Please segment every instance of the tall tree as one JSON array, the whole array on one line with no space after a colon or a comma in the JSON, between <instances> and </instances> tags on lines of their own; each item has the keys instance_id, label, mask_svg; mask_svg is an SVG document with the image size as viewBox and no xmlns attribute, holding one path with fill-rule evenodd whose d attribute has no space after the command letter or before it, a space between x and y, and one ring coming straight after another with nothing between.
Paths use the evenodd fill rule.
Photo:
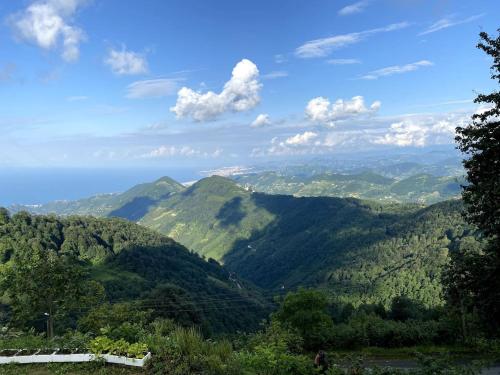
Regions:
<instances>
[{"instance_id":1,"label":"tall tree","mask_svg":"<svg viewBox=\"0 0 500 375\"><path fill-rule=\"evenodd\" d=\"M318 350L327 340L333 327L333 322L328 312L328 300L326 294L317 290L309 289L300 289L296 292L288 293L284 299L278 311L274 314L274 318L286 327L294 329L300 334L304 341L304 347L310 350Z\"/></svg>"},{"instance_id":2,"label":"tall tree","mask_svg":"<svg viewBox=\"0 0 500 375\"><path fill-rule=\"evenodd\" d=\"M489 94L479 94L474 102L483 104L479 111L472 116L472 122L464 127L458 127L456 139L459 149L468 156L463 163L467 171L467 179L468 183L463 190L463 199L466 204L468 217L471 222L475 224L487 235L498 239L500 235L500 97L500 91L495 91ZM491 68L491 78L500 83L500 35L495 39L491 38L486 32L481 32L478 47L494 59Z\"/></svg>"},{"instance_id":3,"label":"tall tree","mask_svg":"<svg viewBox=\"0 0 500 375\"><path fill-rule=\"evenodd\" d=\"M469 310L477 311L482 318L483 322L491 328L489 332L500 333L500 167L500 91L496 90L489 94L479 94L474 101L483 105L472 117L471 123L464 127L456 127L458 148L467 156L463 163L467 173L467 184L463 189L463 197L466 207L466 216L469 222L476 225L488 241L484 252L466 248L461 254L455 254L452 258L452 263L445 277L445 282L450 302L458 304L462 314L464 336L466 336L465 313L464 304L470 300ZM493 38L485 32L480 32L480 41L477 46L493 59L491 70L491 78L500 84L500 29L498 29L499 37Z\"/></svg>"},{"instance_id":4,"label":"tall tree","mask_svg":"<svg viewBox=\"0 0 500 375\"><path fill-rule=\"evenodd\" d=\"M43 249L41 245L35 241L30 246L24 244L15 249L14 255L11 261L5 265L0 286L1 291L8 297L13 314L13 323L22 326L28 323L47 319L47 334L50 339L54 334L54 323L57 319L65 317L73 310L89 306L103 298L103 288L94 281L89 281L87 272L78 260L68 255L60 255L56 251Z\"/></svg>"}]
</instances>

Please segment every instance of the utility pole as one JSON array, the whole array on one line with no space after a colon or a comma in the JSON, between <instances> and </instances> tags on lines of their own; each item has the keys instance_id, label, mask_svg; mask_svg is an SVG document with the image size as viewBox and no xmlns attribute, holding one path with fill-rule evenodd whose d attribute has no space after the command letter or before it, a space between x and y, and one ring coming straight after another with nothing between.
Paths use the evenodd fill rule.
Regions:
<instances>
[{"instance_id":1,"label":"utility pole","mask_svg":"<svg viewBox=\"0 0 500 375\"><path fill-rule=\"evenodd\" d=\"M52 339L53 337L53 319L51 314L46 312L44 314L47 318L46 326L47 328L47 337L48 339Z\"/></svg>"}]
</instances>

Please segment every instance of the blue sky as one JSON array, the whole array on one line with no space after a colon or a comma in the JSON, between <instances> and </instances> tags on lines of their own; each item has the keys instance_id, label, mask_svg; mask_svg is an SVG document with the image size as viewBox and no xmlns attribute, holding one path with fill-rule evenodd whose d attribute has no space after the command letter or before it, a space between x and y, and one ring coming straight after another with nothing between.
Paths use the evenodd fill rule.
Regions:
<instances>
[{"instance_id":1,"label":"blue sky","mask_svg":"<svg viewBox=\"0 0 500 375\"><path fill-rule=\"evenodd\" d=\"M475 47L481 30L493 33L499 27L500 1L468 1L381 0L341 1L307 1L147 0L21 0L0 2L0 166L87 166L91 167L134 166L216 166L260 163L266 161L369 150L402 149L423 150L434 145L452 145L454 127L465 122L478 107L471 101L477 93L496 89L487 72L491 62Z\"/></svg>"}]
</instances>

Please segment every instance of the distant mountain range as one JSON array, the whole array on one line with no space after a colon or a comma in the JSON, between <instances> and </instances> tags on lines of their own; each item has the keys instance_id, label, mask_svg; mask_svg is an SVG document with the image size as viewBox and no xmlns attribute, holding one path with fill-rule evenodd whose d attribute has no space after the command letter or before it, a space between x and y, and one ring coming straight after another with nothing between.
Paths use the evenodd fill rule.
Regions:
<instances>
[{"instance_id":1,"label":"distant mountain range","mask_svg":"<svg viewBox=\"0 0 500 375\"><path fill-rule=\"evenodd\" d=\"M220 173L247 189L272 194L285 194L299 196L315 196L352 197L390 203L415 203L430 204L459 197L464 178L460 175L439 175L436 165L425 165L409 162L393 164L389 167L379 166L376 173L371 170L352 170L348 173L334 173L322 166L289 166L276 171L258 171L250 172L246 169L223 169ZM122 193L102 194L87 198L71 201L58 201L37 205L13 205L8 208L12 212L26 210L35 214L84 215L125 217L130 220L138 221L147 213L148 209L171 195L185 190L187 187L168 177L163 177L153 182L140 184ZM456 164L441 165L446 171L452 172Z\"/></svg>"},{"instance_id":2,"label":"distant mountain range","mask_svg":"<svg viewBox=\"0 0 500 375\"><path fill-rule=\"evenodd\" d=\"M268 181L287 180L277 174L263 173L233 177L236 181L217 176L202 179L187 188L166 177L152 183L139 185L124 193L91 199L92 206L86 205L87 200L72 202L59 202L31 209L35 213L86 214L101 216L117 216L130 220L169 236L188 248L207 258L213 258L224 264L227 269L267 290L281 290L301 285L324 287L342 301L356 304L368 302L389 304L394 296L404 294L429 306L442 304L442 292L439 278L442 268L448 261L448 253L466 243L477 242L473 228L466 225L461 216L461 200L452 200L428 206L417 204L380 203L350 198L295 196L252 192L245 180L263 178L263 187ZM408 193L408 189L421 194L428 193L427 185L440 186L440 197L444 198L446 191L458 191L448 187L449 180L434 176L418 176L397 180L368 172L350 176L335 174L319 175L325 184L355 188L359 191L361 186L368 192L381 186L400 196ZM315 176L306 186L314 186Z\"/></svg>"},{"instance_id":3,"label":"distant mountain range","mask_svg":"<svg viewBox=\"0 0 500 375\"><path fill-rule=\"evenodd\" d=\"M243 186L254 190L271 194L286 194L298 196L320 196L353 197L364 199L369 199L384 202L393 202L406 203L410 202L428 204L459 197L461 189L460 185L464 183L463 178L446 176L442 177L424 173L412 175L401 179L397 179L370 172L363 172L355 174L343 174L325 173L308 176L292 175L288 173L272 172L261 172L234 176L235 181Z\"/></svg>"}]
</instances>

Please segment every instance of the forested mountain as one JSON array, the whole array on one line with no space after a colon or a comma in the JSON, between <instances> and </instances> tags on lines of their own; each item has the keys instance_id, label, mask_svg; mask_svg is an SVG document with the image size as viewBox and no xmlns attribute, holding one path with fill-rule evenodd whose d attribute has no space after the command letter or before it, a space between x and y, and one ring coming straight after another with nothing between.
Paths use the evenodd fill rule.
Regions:
<instances>
[{"instance_id":1,"label":"forested mountain","mask_svg":"<svg viewBox=\"0 0 500 375\"><path fill-rule=\"evenodd\" d=\"M77 215L110 216L123 217L133 221L137 220L144 215L149 207L172 194L183 190L184 186L168 177L163 177L153 182L140 184L133 187L123 193L107 194L103 194L88 198L72 201L56 201L41 205L15 205L9 208L11 212L17 212L23 210L38 214L45 214L54 213L60 215Z\"/></svg>"},{"instance_id":2,"label":"forested mountain","mask_svg":"<svg viewBox=\"0 0 500 375\"><path fill-rule=\"evenodd\" d=\"M456 177L442 176L437 176L427 173L421 173L398 179L388 177L368 171L358 173L352 174L324 173L307 176L276 172L265 172L232 176L234 180L243 186L261 192L272 194L286 194L298 196L323 196L352 197L375 200L383 202L395 202L406 203L411 202L429 204L460 196L460 184L463 180ZM407 165L400 168L411 167Z\"/></svg>"},{"instance_id":3,"label":"forested mountain","mask_svg":"<svg viewBox=\"0 0 500 375\"><path fill-rule=\"evenodd\" d=\"M262 230L275 220L275 216L264 207L260 207L252 198L252 194L225 177L213 176L199 181L183 192L161 202L138 222L143 225L169 235L189 248L206 256L221 260L232 250L237 240L250 238L254 231Z\"/></svg>"},{"instance_id":4,"label":"forested mountain","mask_svg":"<svg viewBox=\"0 0 500 375\"><path fill-rule=\"evenodd\" d=\"M164 200L141 219L140 223L170 236L197 252L221 260L232 270L265 288L286 288L301 285L321 285L352 302L381 302L388 304L395 295L406 294L430 307L442 302L440 279L441 268L448 262L448 252L459 246L461 242L475 242L474 231L461 219L461 201L444 202L425 208L415 205L385 205L353 199L321 197L298 197L253 193L240 187L228 179L214 176L200 181L181 193Z\"/></svg>"},{"instance_id":5,"label":"forested mountain","mask_svg":"<svg viewBox=\"0 0 500 375\"><path fill-rule=\"evenodd\" d=\"M155 306L159 306L166 316L201 325L212 331L232 331L256 326L265 314L267 307L257 290L243 281L237 279L215 261L206 261L171 239L136 224L120 219L110 219L72 216L65 218L57 218L53 216L32 216L23 211L10 217L0 211L0 274L18 251L33 251L37 248L47 252L54 251L61 255L70 255L78 258L90 273L91 278L104 286L107 302L141 300L149 301L146 307L155 310ZM234 302L235 298L239 302L236 310Z\"/></svg>"},{"instance_id":6,"label":"forested mountain","mask_svg":"<svg viewBox=\"0 0 500 375\"><path fill-rule=\"evenodd\" d=\"M345 301L357 303L366 302L381 302L388 305L394 296L405 294L429 306L439 305L442 300L440 278L441 269L448 261L448 252L462 243L475 241L472 230L462 221L460 201L443 202L426 208L422 205L378 203L351 198L309 197L256 193L227 178L214 176L201 180L187 188L168 179L162 179L152 184L140 185L123 194L112 197L115 204L113 210L108 209L107 215L120 216L167 235L200 255L213 258L223 263L232 271L264 288L274 290L302 285L323 286ZM325 183L368 192L375 186L385 186L387 190L402 195L410 188L417 192L427 192L426 187L440 185L444 193L451 189L446 179L429 175L416 176L400 181L368 172L355 175L322 175ZM271 173L261 175L263 184L283 178Z\"/></svg>"}]
</instances>

